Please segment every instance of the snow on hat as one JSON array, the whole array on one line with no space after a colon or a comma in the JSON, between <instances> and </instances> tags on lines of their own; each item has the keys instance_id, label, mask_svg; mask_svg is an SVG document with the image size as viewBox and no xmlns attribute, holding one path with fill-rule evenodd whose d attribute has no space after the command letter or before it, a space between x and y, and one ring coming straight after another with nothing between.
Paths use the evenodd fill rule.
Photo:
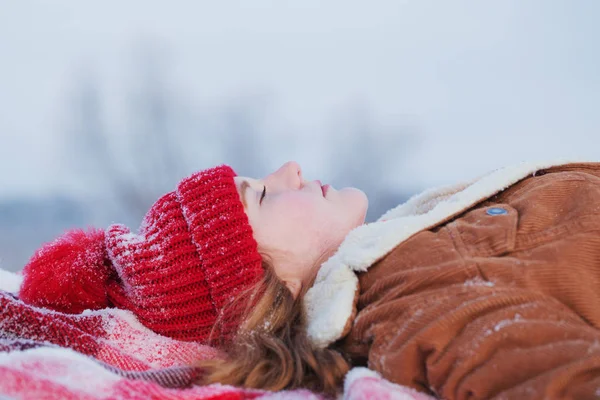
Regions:
<instances>
[{"instance_id":1,"label":"snow on hat","mask_svg":"<svg viewBox=\"0 0 600 400\"><path fill-rule=\"evenodd\" d=\"M23 270L24 280L19 293L20 298L27 303L67 313L79 313L87 309L98 309L112 306L131 310L144 325L160 334L181 340L206 342L211 334L219 340L228 340L239 325L239 315L220 315L224 309L236 295L259 280L263 274L262 263L252 231L234 182L235 172L229 167L224 165L196 173L181 181L175 191L166 194L153 205L146 215L138 234L131 233L123 224L112 225L107 230L71 231L39 249ZM214 327L218 318L222 323Z\"/></svg>"}]
</instances>

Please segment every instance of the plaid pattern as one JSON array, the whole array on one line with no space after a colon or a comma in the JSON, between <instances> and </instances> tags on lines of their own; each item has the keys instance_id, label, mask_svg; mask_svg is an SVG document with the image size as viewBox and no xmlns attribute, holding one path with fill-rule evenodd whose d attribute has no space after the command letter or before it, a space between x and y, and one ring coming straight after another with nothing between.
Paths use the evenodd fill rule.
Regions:
<instances>
[{"instance_id":1,"label":"plaid pattern","mask_svg":"<svg viewBox=\"0 0 600 400\"><path fill-rule=\"evenodd\" d=\"M304 390L297 390L276 393L238 388L218 384L199 386L191 384L202 371L190 366L195 360L219 357L219 353L215 348L192 342L179 341L159 335L144 327L131 312L117 309L86 311L78 315L60 313L25 304L14 295L0 290L0 398L31 399L166 399L178 400L196 399L226 400L241 399L313 400L324 399L321 395ZM425 399L410 390L390 383L378 377L374 372L364 369L354 369L346 383L343 398L350 399L375 398L391 398L405 400Z\"/></svg>"}]
</instances>

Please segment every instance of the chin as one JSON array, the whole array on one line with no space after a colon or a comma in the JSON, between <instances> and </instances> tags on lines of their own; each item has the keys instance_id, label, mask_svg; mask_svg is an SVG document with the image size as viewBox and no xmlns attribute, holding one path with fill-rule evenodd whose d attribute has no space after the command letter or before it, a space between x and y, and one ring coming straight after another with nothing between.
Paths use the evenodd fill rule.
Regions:
<instances>
[{"instance_id":1,"label":"chin","mask_svg":"<svg viewBox=\"0 0 600 400\"><path fill-rule=\"evenodd\" d=\"M368 199L366 195L362 190L355 188L345 188L340 192L344 192L345 201L348 202L353 216L352 220L355 221L353 228L364 224L368 207Z\"/></svg>"}]
</instances>

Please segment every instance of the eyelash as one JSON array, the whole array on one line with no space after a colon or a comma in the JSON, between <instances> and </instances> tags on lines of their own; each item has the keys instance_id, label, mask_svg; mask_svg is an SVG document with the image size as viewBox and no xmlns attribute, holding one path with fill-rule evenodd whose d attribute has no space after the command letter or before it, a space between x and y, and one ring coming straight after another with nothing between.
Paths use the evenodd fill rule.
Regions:
<instances>
[{"instance_id":1,"label":"eyelash","mask_svg":"<svg viewBox=\"0 0 600 400\"><path fill-rule=\"evenodd\" d=\"M262 191L261 197L259 201L259 204L262 204L262 202L266 195L266 186L264 186L263 193Z\"/></svg>"}]
</instances>

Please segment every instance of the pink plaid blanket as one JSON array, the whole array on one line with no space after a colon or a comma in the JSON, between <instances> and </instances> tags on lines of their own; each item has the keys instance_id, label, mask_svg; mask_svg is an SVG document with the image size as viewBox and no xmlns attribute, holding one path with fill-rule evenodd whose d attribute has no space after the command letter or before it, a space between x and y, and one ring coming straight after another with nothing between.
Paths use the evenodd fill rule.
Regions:
<instances>
[{"instance_id":1,"label":"pink plaid blanket","mask_svg":"<svg viewBox=\"0 0 600 400\"><path fill-rule=\"evenodd\" d=\"M0 290L0 397L23 399L216 399L323 399L321 395L304 390L286 391L277 393L244 389L219 384L199 386L192 383L201 371L190 366L195 360L219 357L219 352L211 347L195 343L178 341L158 335L141 325L130 312L116 309L109 309L70 315L33 307L22 303L15 294ZM404 387L390 383L366 368L355 368L346 377L342 399L368 399L424 400L430 398ZM0 289L3 281L9 279L6 271L0 270Z\"/></svg>"}]
</instances>

